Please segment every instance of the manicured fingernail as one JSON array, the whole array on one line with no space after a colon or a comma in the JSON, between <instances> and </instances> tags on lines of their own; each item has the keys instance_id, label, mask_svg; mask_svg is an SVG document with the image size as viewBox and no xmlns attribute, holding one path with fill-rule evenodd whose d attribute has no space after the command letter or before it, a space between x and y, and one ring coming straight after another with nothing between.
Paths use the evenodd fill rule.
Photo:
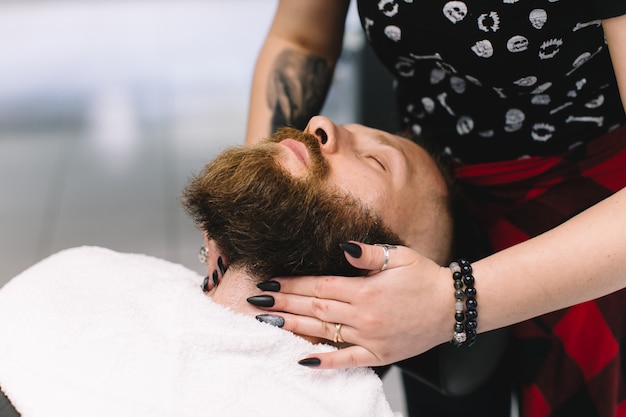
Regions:
<instances>
[{"instance_id":1,"label":"manicured fingernail","mask_svg":"<svg viewBox=\"0 0 626 417\"><path fill-rule=\"evenodd\" d=\"M316 358L306 358L299 361L298 364L309 367L316 367L320 365L321 363L320 359Z\"/></svg>"},{"instance_id":2,"label":"manicured fingernail","mask_svg":"<svg viewBox=\"0 0 626 417\"><path fill-rule=\"evenodd\" d=\"M208 290L209 276L205 277L201 286L201 288L203 292L207 292Z\"/></svg>"},{"instance_id":3,"label":"manicured fingernail","mask_svg":"<svg viewBox=\"0 0 626 417\"><path fill-rule=\"evenodd\" d=\"M219 271L222 276L224 275L226 270L224 267L223 261L221 256L219 257L218 258L217 263Z\"/></svg>"},{"instance_id":4,"label":"manicured fingernail","mask_svg":"<svg viewBox=\"0 0 626 417\"><path fill-rule=\"evenodd\" d=\"M360 246L356 244L349 242L343 242L338 245L341 247L342 251L343 250L351 256L355 258L360 258L362 254L362 250Z\"/></svg>"},{"instance_id":5,"label":"manicured fingernail","mask_svg":"<svg viewBox=\"0 0 626 417\"><path fill-rule=\"evenodd\" d=\"M259 295L261 296L257 296L249 297L247 300L250 304L261 307L270 307L274 306L275 302L275 301L274 297L265 295Z\"/></svg>"},{"instance_id":6,"label":"manicured fingernail","mask_svg":"<svg viewBox=\"0 0 626 417\"><path fill-rule=\"evenodd\" d=\"M215 286L217 286L219 282L218 279L218 274L217 270L214 270L212 275L212 279Z\"/></svg>"},{"instance_id":7,"label":"manicured fingernail","mask_svg":"<svg viewBox=\"0 0 626 417\"><path fill-rule=\"evenodd\" d=\"M261 322L269 324L273 326L281 328L283 327L285 322L283 318L282 317L270 314L262 314L256 316L256 319Z\"/></svg>"},{"instance_id":8,"label":"manicured fingernail","mask_svg":"<svg viewBox=\"0 0 626 417\"><path fill-rule=\"evenodd\" d=\"M262 282L256 285L258 286L256 287L264 291L277 292L279 292L281 287L279 282L275 281L265 281L267 282Z\"/></svg>"}]
</instances>

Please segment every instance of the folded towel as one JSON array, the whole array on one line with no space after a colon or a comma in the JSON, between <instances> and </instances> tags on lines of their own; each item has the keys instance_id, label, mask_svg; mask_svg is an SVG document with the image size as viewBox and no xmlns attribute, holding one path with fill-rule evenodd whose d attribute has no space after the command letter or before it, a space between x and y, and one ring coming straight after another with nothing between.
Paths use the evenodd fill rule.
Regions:
<instances>
[{"instance_id":1,"label":"folded towel","mask_svg":"<svg viewBox=\"0 0 626 417\"><path fill-rule=\"evenodd\" d=\"M122 416L312 416L393 416L379 379L370 369L336 370L315 370L298 365L297 361L309 353L334 349L326 345L314 345L291 333L229 310L215 303L200 290L201 276L179 265L145 255L123 254L97 247L79 247L57 253L26 270L0 289L0 386L23 417Z\"/></svg>"}]
</instances>

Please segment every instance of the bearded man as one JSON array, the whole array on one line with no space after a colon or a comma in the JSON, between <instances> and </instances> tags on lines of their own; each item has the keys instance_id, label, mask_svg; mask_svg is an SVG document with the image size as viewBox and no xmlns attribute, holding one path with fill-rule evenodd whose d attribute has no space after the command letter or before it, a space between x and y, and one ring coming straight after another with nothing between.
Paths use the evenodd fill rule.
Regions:
<instances>
[{"instance_id":1,"label":"bearded man","mask_svg":"<svg viewBox=\"0 0 626 417\"><path fill-rule=\"evenodd\" d=\"M11 280L0 291L0 387L21 414L31 416L137 415L302 416L393 416L378 377L370 369L336 370L320 373L296 363L306 353L327 351L342 341L339 326L334 341L309 340L282 329L275 316L262 315L245 297L276 275L351 275L364 280L367 272L350 266L342 251L354 251L355 241L383 245L385 267L394 245L408 245L442 263L447 260L452 235L446 183L434 160L420 147L407 139L358 125L335 126L328 118L314 117L304 133L286 128L261 144L225 150L191 180L183 193L183 205L202 230L208 250L206 279L181 266L143 255L118 253L102 248L85 247L70 249L51 256Z\"/></svg>"}]
</instances>

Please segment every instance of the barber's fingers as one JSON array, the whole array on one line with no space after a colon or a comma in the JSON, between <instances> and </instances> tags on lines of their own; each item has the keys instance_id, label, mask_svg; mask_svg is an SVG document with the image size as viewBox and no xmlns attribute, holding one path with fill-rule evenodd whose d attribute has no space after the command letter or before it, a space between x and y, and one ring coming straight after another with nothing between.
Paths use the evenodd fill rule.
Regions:
<instances>
[{"instance_id":1,"label":"barber's fingers","mask_svg":"<svg viewBox=\"0 0 626 417\"><path fill-rule=\"evenodd\" d=\"M300 295L322 299L349 302L353 299L355 293L363 284L362 280L367 279L366 277L350 277L328 276L301 276L303 277L275 278L274 280L280 283L280 294L289 294Z\"/></svg>"},{"instance_id":2,"label":"barber's fingers","mask_svg":"<svg viewBox=\"0 0 626 417\"><path fill-rule=\"evenodd\" d=\"M291 294L273 293L263 293L264 296L269 296L274 299L272 307L262 307L266 311L287 312L291 313L292 320L299 321L309 318L316 321L319 327L320 321L325 323L344 322L354 314L354 310L350 304L345 302L314 297L303 296ZM293 329L288 329L298 333L326 338L328 332L324 333L314 332L314 333L294 331ZM298 325L297 321L294 326Z\"/></svg>"},{"instance_id":3,"label":"barber's fingers","mask_svg":"<svg viewBox=\"0 0 626 417\"><path fill-rule=\"evenodd\" d=\"M358 242L351 242L348 244L360 247L360 256L356 257L349 252L358 254L359 250L353 251L345 251L346 259L354 266L358 268L368 270L374 273L384 270L396 268L409 265L415 260L416 253L412 250L404 246L388 245L371 245Z\"/></svg>"},{"instance_id":4,"label":"barber's fingers","mask_svg":"<svg viewBox=\"0 0 626 417\"><path fill-rule=\"evenodd\" d=\"M343 323L338 329L338 324L333 322L326 322L310 317L298 316L280 312L273 314L273 318L256 319L276 325L276 317L283 318L281 328L297 334L349 344L349 346L334 352L311 354L300 363L304 366L311 366L318 369L339 368L350 368L366 366L377 366L386 365L394 361L391 357L381 358L365 348L354 343L359 343L357 330Z\"/></svg>"},{"instance_id":5,"label":"barber's fingers","mask_svg":"<svg viewBox=\"0 0 626 417\"><path fill-rule=\"evenodd\" d=\"M304 366L310 366L319 369L342 368L350 368L368 366L379 366L386 365L394 361L390 358L382 358L361 346L354 344L357 332L351 327L344 324L338 329L336 323L325 322L309 317L296 316L285 313L275 313L273 318L278 317L283 318L282 328L297 334L302 334L331 341L335 341L339 331L340 338L337 340L349 345L348 347L335 351L327 353L319 353L310 355L300 362ZM267 317L259 321L266 321L271 324L276 323L275 319L268 320Z\"/></svg>"},{"instance_id":6,"label":"barber's fingers","mask_svg":"<svg viewBox=\"0 0 626 417\"><path fill-rule=\"evenodd\" d=\"M361 291L365 286L363 280L370 280L374 277L349 277L327 276L307 276L303 277L274 278L280 285L280 294L296 294L305 296L349 302L361 295ZM365 244L356 242L349 243L357 247L360 254L358 258L345 252L346 259L355 267L371 271L371 275L379 272L385 264L386 253L388 258L385 270L393 269L411 264L422 256L405 246L389 246L386 251L382 246ZM381 273L379 278L385 276Z\"/></svg>"},{"instance_id":7,"label":"barber's fingers","mask_svg":"<svg viewBox=\"0 0 626 417\"><path fill-rule=\"evenodd\" d=\"M370 366L379 366L386 365L392 362L392 361L377 357L375 354L360 346L355 345L335 351L313 354L299 361L299 364L317 369L333 369L350 368Z\"/></svg>"},{"instance_id":8,"label":"barber's fingers","mask_svg":"<svg viewBox=\"0 0 626 417\"><path fill-rule=\"evenodd\" d=\"M205 237L204 245L207 250L206 255L207 275L212 276L213 272L216 271L221 279L225 272L228 267L228 260L223 252L214 239L210 239Z\"/></svg>"},{"instance_id":9,"label":"barber's fingers","mask_svg":"<svg viewBox=\"0 0 626 417\"><path fill-rule=\"evenodd\" d=\"M338 329L338 323L334 322L329 322L323 321L310 317L294 315L282 312L280 313L272 313L273 316L277 316L283 319L281 327L282 328L296 334L309 336L318 339L323 339L334 342L336 340L340 343L349 343L353 344L359 342L358 333L352 326L342 323ZM266 321L274 325L276 319L270 318L261 318L260 321Z\"/></svg>"}]
</instances>

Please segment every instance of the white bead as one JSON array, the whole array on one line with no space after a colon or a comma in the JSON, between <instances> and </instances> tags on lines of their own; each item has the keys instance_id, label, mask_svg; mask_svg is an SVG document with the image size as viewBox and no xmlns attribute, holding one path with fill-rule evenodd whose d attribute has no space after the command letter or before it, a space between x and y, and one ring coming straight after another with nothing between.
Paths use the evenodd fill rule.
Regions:
<instances>
[{"instance_id":1,"label":"white bead","mask_svg":"<svg viewBox=\"0 0 626 417\"><path fill-rule=\"evenodd\" d=\"M461 333L456 333L456 331L453 335L453 338L456 343L460 344L464 343L467 339L467 336L465 332Z\"/></svg>"},{"instance_id":2,"label":"white bead","mask_svg":"<svg viewBox=\"0 0 626 417\"><path fill-rule=\"evenodd\" d=\"M464 309L464 305L463 301L456 301L455 304L455 311L460 312L462 312Z\"/></svg>"},{"instance_id":3,"label":"white bead","mask_svg":"<svg viewBox=\"0 0 626 417\"><path fill-rule=\"evenodd\" d=\"M452 273L457 272L461 272L461 270L460 265L456 262L451 262L449 266L449 267L452 272Z\"/></svg>"}]
</instances>

